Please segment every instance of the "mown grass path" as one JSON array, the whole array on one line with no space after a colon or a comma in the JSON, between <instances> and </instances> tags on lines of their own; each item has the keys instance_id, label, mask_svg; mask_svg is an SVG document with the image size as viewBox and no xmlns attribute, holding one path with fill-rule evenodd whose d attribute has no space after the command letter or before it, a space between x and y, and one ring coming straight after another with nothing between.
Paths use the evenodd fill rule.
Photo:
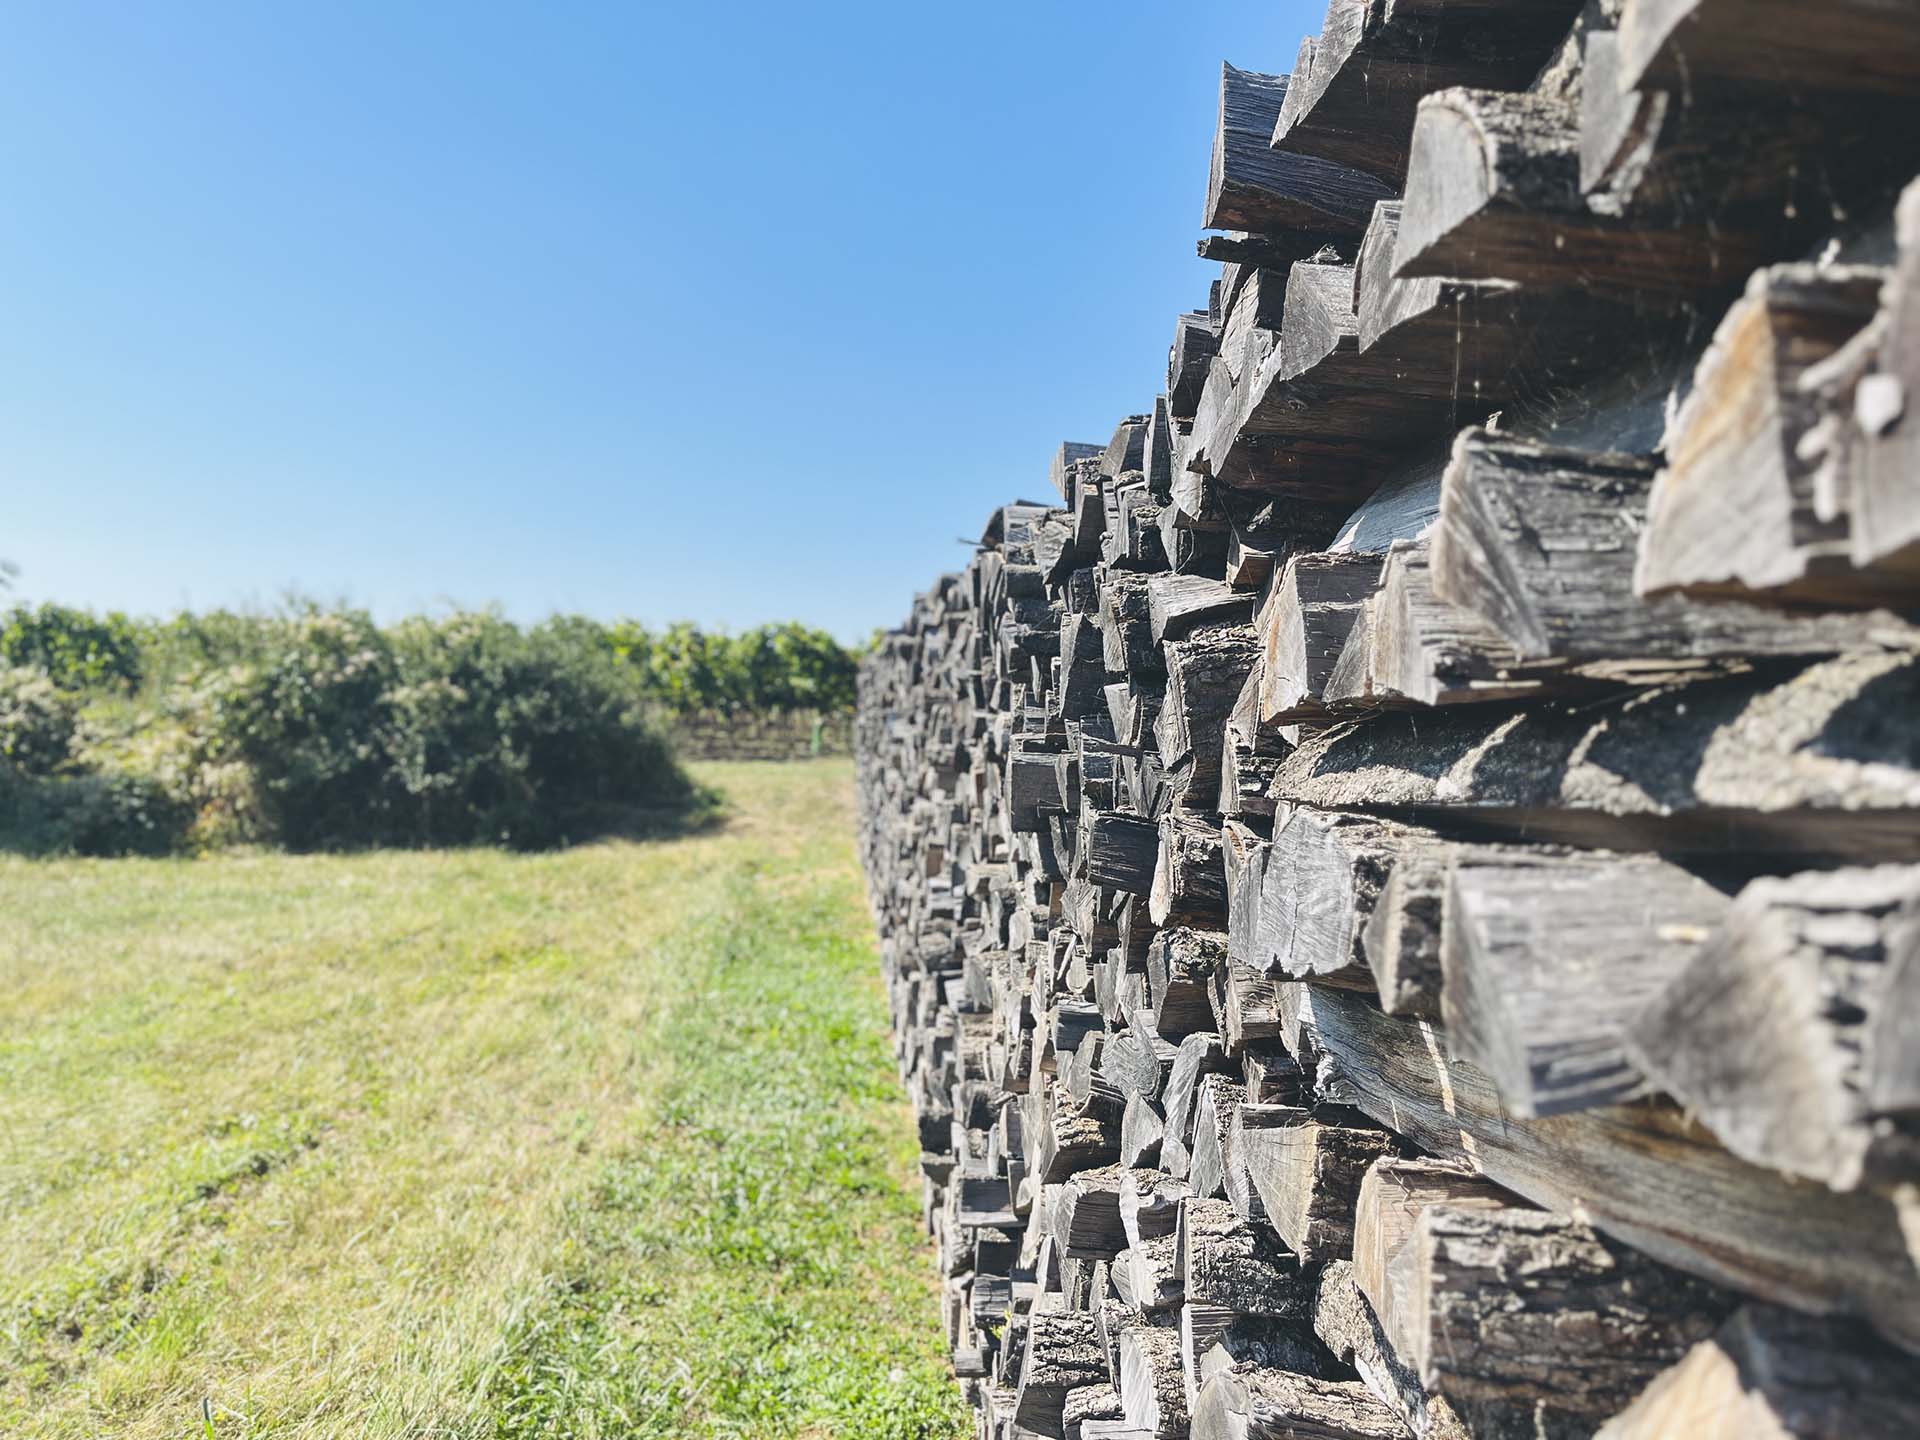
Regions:
<instances>
[{"instance_id":1,"label":"mown grass path","mask_svg":"<svg viewBox=\"0 0 1920 1440\"><path fill-rule=\"evenodd\" d=\"M30 1437L205 1437L273 1437L958 1436L963 1419L939 1355L936 1289L919 1235L912 1127L893 1080L874 956L852 853L849 767L702 766L729 801L724 825L686 838L520 857L484 851L0 864L0 1433Z\"/></svg>"}]
</instances>

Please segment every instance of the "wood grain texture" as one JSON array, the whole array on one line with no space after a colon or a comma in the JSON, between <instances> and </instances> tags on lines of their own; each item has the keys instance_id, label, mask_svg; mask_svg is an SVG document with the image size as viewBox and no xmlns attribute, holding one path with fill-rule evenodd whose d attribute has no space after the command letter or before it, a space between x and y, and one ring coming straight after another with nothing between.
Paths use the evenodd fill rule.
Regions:
<instances>
[{"instance_id":1,"label":"wood grain texture","mask_svg":"<svg viewBox=\"0 0 1920 1440\"><path fill-rule=\"evenodd\" d=\"M1671 1108L1643 1103L1525 1121L1506 1113L1491 1082L1473 1066L1446 1059L1444 1035L1431 1025L1388 1017L1351 992L1314 992L1304 1026L1316 1048L1332 1057L1363 1110L1438 1158L1460 1163L1547 1210L1581 1211L1597 1228L1670 1266L1807 1311L1864 1315L1897 1343L1920 1351L1920 1278L1906 1252L1892 1203L1871 1193L1833 1194L1740 1160Z\"/></svg>"},{"instance_id":2,"label":"wood grain texture","mask_svg":"<svg viewBox=\"0 0 1920 1440\"><path fill-rule=\"evenodd\" d=\"M1590 708L1545 705L1512 715L1484 717L1455 710L1413 719L1392 715L1308 737L1282 762L1273 787L1275 801L1421 820L1493 838L1515 836L1617 849L1704 853L1732 850L1882 859L1920 859L1920 783L1912 773L1920 754L1901 717L1920 701L1920 660L1895 654L1851 656L1814 665L1783 680L1758 677L1686 686Z\"/></svg>"},{"instance_id":3,"label":"wood grain texture","mask_svg":"<svg viewBox=\"0 0 1920 1440\"><path fill-rule=\"evenodd\" d=\"M1420 98L1430 91L1458 84L1513 91L1524 88L1557 47L1581 7L1576 0L1556 0L1543 4L1466 3L1416 0L1361 4L1330 0L1320 34L1303 44L1271 141L1276 149L1337 161L1398 186L1405 178L1409 137Z\"/></svg>"},{"instance_id":4,"label":"wood grain texture","mask_svg":"<svg viewBox=\"0 0 1920 1440\"><path fill-rule=\"evenodd\" d=\"M1360 234L1375 200L1388 197L1388 188L1375 178L1317 158L1282 154L1268 145L1284 101L1288 79L1223 65L1218 116L1202 226L1209 229L1253 231L1304 231L1326 235Z\"/></svg>"},{"instance_id":5,"label":"wood grain texture","mask_svg":"<svg viewBox=\"0 0 1920 1440\"><path fill-rule=\"evenodd\" d=\"M1455 858L1448 882L1441 945L1444 980L1442 1011L1452 1053L1490 1076L1509 1112L1522 1116L1550 1115L1634 1098L1647 1092L1646 1074L1628 1053L1624 1037L1635 1016L1688 965L1727 910L1729 898L1688 872L1654 857L1568 856L1561 861L1504 866L1469 853Z\"/></svg>"},{"instance_id":6,"label":"wood grain texture","mask_svg":"<svg viewBox=\"0 0 1920 1440\"><path fill-rule=\"evenodd\" d=\"M1845 1190L1920 1180L1920 1130L1912 1116L1920 1091L1920 1011L1913 977L1920 972L1920 868L1891 866L1756 879L1741 892L1718 927L1658 992L1643 1001L1625 1029L1634 1063L1712 1128L1731 1150L1749 1160Z\"/></svg>"}]
</instances>

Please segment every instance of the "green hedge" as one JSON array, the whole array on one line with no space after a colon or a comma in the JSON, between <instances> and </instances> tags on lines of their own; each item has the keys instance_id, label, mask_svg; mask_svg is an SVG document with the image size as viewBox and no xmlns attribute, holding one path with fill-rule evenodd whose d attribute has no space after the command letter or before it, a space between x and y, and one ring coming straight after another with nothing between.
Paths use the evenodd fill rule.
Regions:
<instances>
[{"instance_id":1,"label":"green hedge","mask_svg":"<svg viewBox=\"0 0 1920 1440\"><path fill-rule=\"evenodd\" d=\"M484 843L536 848L683 818L706 802L674 757L665 713L684 705L707 709L851 702L853 657L819 633L788 625L728 638L677 625L662 635L570 617L525 629L491 614L464 613L379 627L363 612L305 606L276 616L186 615L156 625L44 608L13 612L0 645L0 795L0 846L38 853L160 853L244 842L300 848Z\"/></svg>"}]
</instances>

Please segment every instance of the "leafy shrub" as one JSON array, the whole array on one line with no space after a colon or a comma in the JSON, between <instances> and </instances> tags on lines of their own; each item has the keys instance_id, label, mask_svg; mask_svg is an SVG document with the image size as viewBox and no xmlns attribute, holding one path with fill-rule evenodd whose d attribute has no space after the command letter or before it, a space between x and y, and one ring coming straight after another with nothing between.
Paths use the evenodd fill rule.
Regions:
<instances>
[{"instance_id":1,"label":"leafy shrub","mask_svg":"<svg viewBox=\"0 0 1920 1440\"><path fill-rule=\"evenodd\" d=\"M218 611L147 623L45 605L0 615L0 713L0 843L37 852L154 853L252 840L303 849L380 844L502 843L536 847L628 827L642 812L677 811L702 802L653 716L659 711L717 716L852 708L857 657L824 632L789 623L731 635L680 622L662 631L568 615L525 630L489 613L377 626L364 612L306 604L269 617Z\"/></svg>"},{"instance_id":2,"label":"leafy shrub","mask_svg":"<svg viewBox=\"0 0 1920 1440\"><path fill-rule=\"evenodd\" d=\"M29 776L51 775L69 759L74 740L78 705L72 696L58 688L41 668L17 665L0 667L0 761Z\"/></svg>"},{"instance_id":3,"label":"leafy shrub","mask_svg":"<svg viewBox=\"0 0 1920 1440\"><path fill-rule=\"evenodd\" d=\"M116 611L99 618L90 612L51 604L36 607L15 606L0 617L0 658L12 666L38 668L62 689L76 691L108 686L130 691L140 680L141 637L137 624Z\"/></svg>"},{"instance_id":4,"label":"leafy shrub","mask_svg":"<svg viewBox=\"0 0 1920 1440\"><path fill-rule=\"evenodd\" d=\"M364 614L311 612L287 619L263 661L229 668L206 709L211 755L243 758L256 779L272 833L292 848L369 844L501 843L536 847L622 827L639 811L685 807L696 792L645 712L639 689L608 661L598 641L566 626L523 630L497 617L477 613L407 621L382 632Z\"/></svg>"}]
</instances>

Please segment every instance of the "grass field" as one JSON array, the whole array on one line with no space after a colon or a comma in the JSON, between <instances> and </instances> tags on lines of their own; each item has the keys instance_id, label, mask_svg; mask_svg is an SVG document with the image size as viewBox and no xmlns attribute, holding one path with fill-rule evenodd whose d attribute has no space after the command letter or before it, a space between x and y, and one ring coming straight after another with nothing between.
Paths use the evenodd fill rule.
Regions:
<instances>
[{"instance_id":1,"label":"grass field","mask_svg":"<svg viewBox=\"0 0 1920 1440\"><path fill-rule=\"evenodd\" d=\"M0 1433L24 1437L271 1437L958 1436L963 1415L938 1349L937 1293L919 1231L912 1127L893 1080L874 956L851 845L851 773L843 761L698 769L728 800L723 824L671 841L606 843L537 856L461 850L340 856L231 855L195 861L0 861Z\"/></svg>"}]
</instances>

